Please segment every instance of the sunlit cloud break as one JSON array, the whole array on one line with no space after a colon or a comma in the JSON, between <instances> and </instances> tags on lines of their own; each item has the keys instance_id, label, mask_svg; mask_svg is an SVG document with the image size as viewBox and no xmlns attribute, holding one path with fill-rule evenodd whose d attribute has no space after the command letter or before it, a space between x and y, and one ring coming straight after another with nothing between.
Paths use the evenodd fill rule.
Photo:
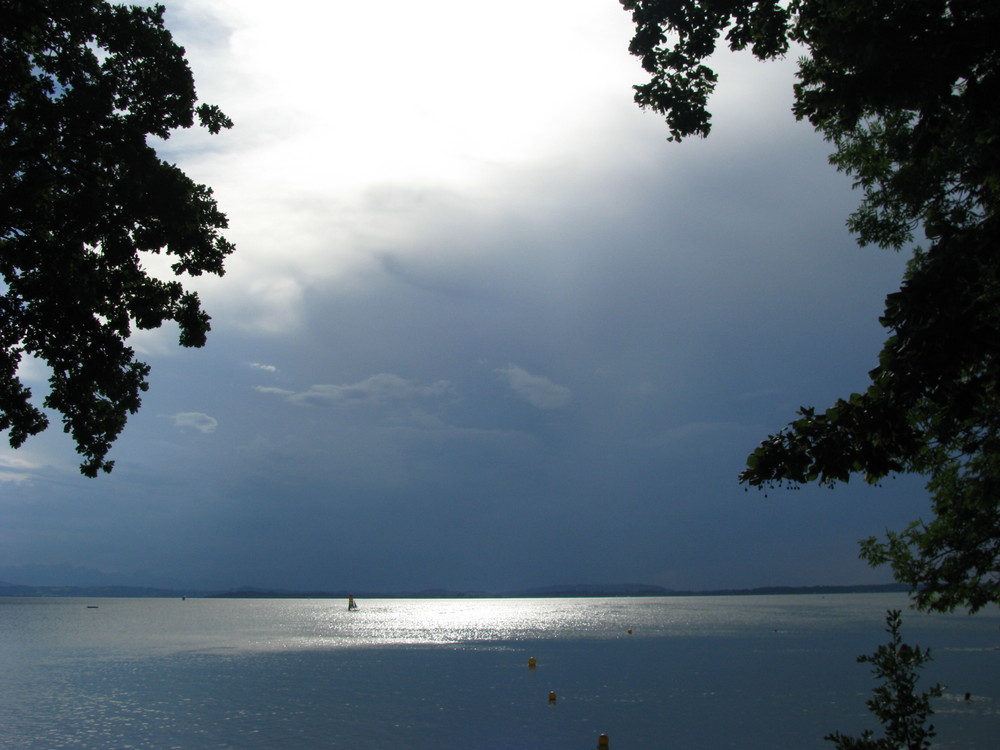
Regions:
<instances>
[{"instance_id":1,"label":"sunlit cloud break","mask_svg":"<svg viewBox=\"0 0 1000 750\"><path fill-rule=\"evenodd\" d=\"M540 409L554 409L563 407L569 404L572 399L571 390L555 383L543 376L533 374L516 365L510 364L497 370L515 393L517 397Z\"/></svg>"}]
</instances>

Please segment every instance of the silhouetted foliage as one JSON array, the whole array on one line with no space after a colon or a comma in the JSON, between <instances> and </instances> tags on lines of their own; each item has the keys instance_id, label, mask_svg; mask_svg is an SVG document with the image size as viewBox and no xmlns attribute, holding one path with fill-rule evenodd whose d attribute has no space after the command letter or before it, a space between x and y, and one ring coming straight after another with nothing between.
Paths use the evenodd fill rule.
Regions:
<instances>
[{"instance_id":1,"label":"silhouetted foliage","mask_svg":"<svg viewBox=\"0 0 1000 750\"><path fill-rule=\"evenodd\" d=\"M886 618L886 632L890 634L889 642L878 647L874 654L858 656L859 663L871 663L873 676L883 682L873 690L873 697L866 702L867 707L878 718L884 729L884 737L875 739L873 730L865 730L858 739L836 732L824 737L841 750L925 750L931 746L930 741L936 734L933 725L927 725L927 719L933 713L930 702L943 694L943 688L936 684L927 691L917 694L918 670L931 659L929 650L905 644L900 634L901 614L899 610L890 610Z\"/></svg>"},{"instance_id":2,"label":"silhouetted foliage","mask_svg":"<svg viewBox=\"0 0 1000 750\"><path fill-rule=\"evenodd\" d=\"M163 25L164 8L113 5L103 0L1 0L0 7L0 221L0 426L15 449L49 425L17 371L25 353L47 364L52 375L41 407L56 411L84 457L80 471L91 477L114 466L105 456L147 388L148 365L137 360L125 341L133 329L156 329L165 321L176 321L182 346L202 346L210 326L196 293L185 290L179 281L155 279L144 270L141 253L168 253L174 275L222 274L224 258L234 249L219 233L227 224L208 187L194 183L180 169L159 159L146 136L168 137L174 129L192 127L195 116L213 134L233 124L216 106L196 105L194 82L182 49Z\"/></svg>"},{"instance_id":3,"label":"silhouetted foliage","mask_svg":"<svg viewBox=\"0 0 1000 750\"><path fill-rule=\"evenodd\" d=\"M825 411L803 406L794 422L762 443L750 456L740 481L754 486L788 483L836 484L858 474L872 484L897 471L927 475L936 518L878 540L865 541L861 553L871 564L889 562L899 580L912 586L921 607L940 609L1000 602L1000 495L995 491L1000 447L1000 223L997 213L1000 177L1000 4L968 0L798 0L786 4L748 0L622 0L638 26L630 48L652 75L650 83L635 87L637 103L665 114L673 140L710 133L707 99L718 77L704 62L723 35L732 50L749 48L760 60L782 56L794 41L804 48L795 86L794 116L807 119L836 147L830 162L853 178L865 197L847 222L861 244L897 249L909 245L920 228L930 245L915 252L899 291L888 296L881 322L889 333L866 391L841 399Z\"/></svg>"}]
</instances>

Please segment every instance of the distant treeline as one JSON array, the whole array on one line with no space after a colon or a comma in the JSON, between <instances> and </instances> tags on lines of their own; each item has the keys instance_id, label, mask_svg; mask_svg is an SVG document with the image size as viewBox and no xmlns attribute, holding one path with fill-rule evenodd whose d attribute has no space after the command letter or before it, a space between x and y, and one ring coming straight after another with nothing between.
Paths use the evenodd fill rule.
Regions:
<instances>
[{"instance_id":1,"label":"distant treeline","mask_svg":"<svg viewBox=\"0 0 1000 750\"><path fill-rule=\"evenodd\" d=\"M12 584L0 582L0 597L93 597L116 598L171 598L184 596L184 592L172 590L147 587L115 586L31 586ZM200 592L199 596L206 596L205 592Z\"/></svg>"},{"instance_id":2,"label":"distant treeline","mask_svg":"<svg viewBox=\"0 0 1000 750\"><path fill-rule=\"evenodd\" d=\"M0 582L0 596L13 597L93 597L116 598L140 597L155 598L268 598L345 599L352 594L357 598L377 599L398 598L420 599L600 597L660 597L825 594L906 592L909 588L902 584L839 586L812 586L794 587L780 586L745 589L701 590L672 590L659 586L639 584L592 584L560 585L497 593L480 591L453 591L442 589L429 589L415 592L319 591L297 591L248 588L219 592L187 591L154 588L115 586L81 587L67 586L26 586Z\"/></svg>"}]
</instances>

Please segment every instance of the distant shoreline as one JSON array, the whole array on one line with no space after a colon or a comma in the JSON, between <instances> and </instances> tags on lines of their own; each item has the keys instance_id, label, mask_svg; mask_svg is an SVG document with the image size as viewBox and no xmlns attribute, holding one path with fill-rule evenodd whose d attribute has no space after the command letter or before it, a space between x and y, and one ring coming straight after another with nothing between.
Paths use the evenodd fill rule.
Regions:
<instances>
[{"instance_id":1,"label":"distant shoreline","mask_svg":"<svg viewBox=\"0 0 1000 750\"><path fill-rule=\"evenodd\" d=\"M541 598L580 597L584 598L730 596L825 594L878 593L906 593L910 588L902 584L795 586L774 586L743 589L673 590L658 586L637 584L602 585L598 584L560 585L506 592L456 591L441 589L428 589L410 592L381 592L358 590L346 591L298 591L245 588L223 591L187 591L168 589L121 586L28 586L0 582L0 597L93 598L175 598L346 599L350 593L361 599L430 599L517 598Z\"/></svg>"}]
</instances>

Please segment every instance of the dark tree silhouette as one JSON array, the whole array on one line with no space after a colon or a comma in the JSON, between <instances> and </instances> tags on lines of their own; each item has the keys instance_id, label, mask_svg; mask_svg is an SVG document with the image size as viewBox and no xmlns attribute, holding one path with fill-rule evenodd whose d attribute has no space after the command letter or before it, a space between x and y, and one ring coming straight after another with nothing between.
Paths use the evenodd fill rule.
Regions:
<instances>
[{"instance_id":1,"label":"dark tree silhouette","mask_svg":"<svg viewBox=\"0 0 1000 750\"><path fill-rule=\"evenodd\" d=\"M916 249L899 291L888 296L881 323L889 332L866 391L846 396L824 411L804 406L793 423L765 440L750 456L740 481L752 486L789 483L837 484L857 475L874 484L891 473L910 472L927 476L936 517L863 544L862 553L872 564L890 563L898 579L910 585L921 607L946 610L963 605L974 611L988 602L1000 603L1000 307L1000 216L1000 106L1000 4L969 0L793 0L789 4L762 0L621 0L637 25L630 51L640 57L652 80L636 87L636 102L664 114L673 140L711 132L708 100L718 78L705 61L722 39L732 50L750 49L760 60L784 56L792 42L802 46L793 113L807 120L835 146L830 162L853 178L865 197L847 222L859 242L897 250L911 244L918 229L926 236L927 249Z\"/></svg>"},{"instance_id":2,"label":"dark tree silhouette","mask_svg":"<svg viewBox=\"0 0 1000 750\"><path fill-rule=\"evenodd\" d=\"M931 740L936 734L934 727L926 722L932 713L931 700L943 694L943 686L936 684L924 692L917 692L918 672L931 658L929 650L903 643L901 632L901 611L891 609L886 616L886 631L890 637L889 642L879 646L873 654L858 656L858 663L871 663L873 676L881 681L866 704L884 728L884 737L876 738L872 730L865 730L860 737L851 737L837 731L824 738L834 743L838 750L926 750L931 747Z\"/></svg>"},{"instance_id":3,"label":"dark tree silhouette","mask_svg":"<svg viewBox=\"0 0 1000 750\"><path fill-rule=\"evenodd\" d=\"M219 232L228 225L207 186L196 184L175 166L159 159L146 137L167 138L176 128L190 128L196 118L213 134L233 124L216 106L196 105L194 81L183 52L163 25L164 8L111 5L103 0L1 0L0 5L0 269L0 426L15 449L49 425L43 408L58 412L84 459L80 470L89 477L112 468L107 453L147 388L148 365L137 360L125 341L133 329L150 329L175 320L183 346L203 346L210 325L197 296L178 281L153 278L143 267L141 253L167 253L174 275L223 274L223 260L234 248ZM39 408L18 375L19 364L26 353L50 367L49 390Z\"/></svg>"}]
</instances>

